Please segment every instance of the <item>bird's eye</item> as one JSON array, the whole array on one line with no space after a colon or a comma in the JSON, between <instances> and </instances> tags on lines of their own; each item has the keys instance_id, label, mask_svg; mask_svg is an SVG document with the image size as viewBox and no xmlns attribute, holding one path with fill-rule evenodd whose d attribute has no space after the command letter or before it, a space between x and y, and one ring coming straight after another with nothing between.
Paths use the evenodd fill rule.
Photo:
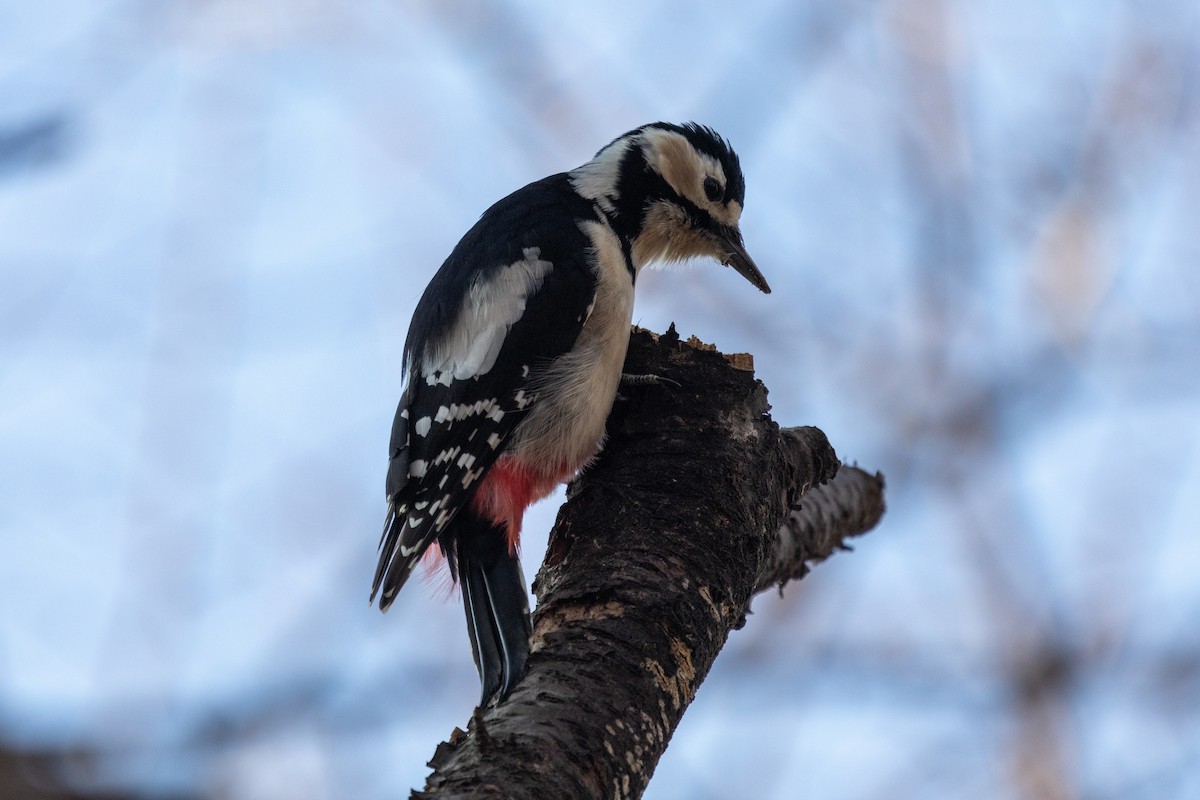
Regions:
<instances>
[{"instance_id":1,"label":"bird's eye","mask_svg":"<svg viewBox=\"0 0 1200 800\"><path fill-rule=\"evenodd\" d=\"M703 188L707 198L713 202L720 200L723 194L723 190L720 183L714 177L706 177L703 183Z\"/></svg>"}]
</instances>

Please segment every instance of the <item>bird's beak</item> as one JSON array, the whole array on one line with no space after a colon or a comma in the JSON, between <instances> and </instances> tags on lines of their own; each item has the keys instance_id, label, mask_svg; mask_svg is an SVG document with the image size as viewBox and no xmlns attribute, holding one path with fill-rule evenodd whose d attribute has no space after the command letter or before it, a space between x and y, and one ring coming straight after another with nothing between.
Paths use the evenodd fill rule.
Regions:
<instances>
[{"instance_id":1,"label":"bird's beak","mask_svg":"<svg viewBox=\"0 0 1200 800\"><path fill-rule=\"evenodd\" d=\"M735 227L725 229L719 237L720 246L724 249L725 253L719 260L723 265L731 267L764 293L770 294L771 290L765 278L745 249L740 231Z\"/></svg>"}]
</instances>

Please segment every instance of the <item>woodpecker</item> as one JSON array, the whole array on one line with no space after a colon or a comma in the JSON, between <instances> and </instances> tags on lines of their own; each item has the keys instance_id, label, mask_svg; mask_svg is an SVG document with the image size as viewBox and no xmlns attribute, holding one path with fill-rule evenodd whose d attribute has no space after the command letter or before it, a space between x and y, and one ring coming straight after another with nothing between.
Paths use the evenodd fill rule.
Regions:
<instances>
[{"instance_id":1,"label":"woodpecker","mask_svg":"<svg viewBox=\"0 0 1200 800\"><path fill-rule=\"evenodd\" d=\"M771 289L743 245L739 224L746 189L738 158L728 142L707 126L656 122L619 136L579 168L531 183L492 205L462 238L430 282L417 304L403 351L402 375L406 379L391 433L386 488L388 508L370 598L385 612L427 550L435 543L462 592L472 653L482 684L481 705L506 698L525 670L531 627L526 588L517 553L524 510L590 463L603 445L606 420L616 397L629 338L636 276L650 262L709 257L731 267L766 294Z\"/></svg>"}]
</instances>

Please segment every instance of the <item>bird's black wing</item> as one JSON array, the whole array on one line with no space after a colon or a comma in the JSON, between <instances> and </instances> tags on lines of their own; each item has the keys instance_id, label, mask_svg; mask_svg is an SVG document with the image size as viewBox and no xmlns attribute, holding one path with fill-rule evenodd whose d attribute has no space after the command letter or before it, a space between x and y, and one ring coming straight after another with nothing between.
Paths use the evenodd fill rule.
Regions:
<instances>
[{"instance_id":1,"label":"bird's black wing","mask_svg":"<svg viewBox=\"0 0 1200 800\"><path fill-rule=\"evenodd\" d=\"M491 207L466 234L432 280L418 304L405 345L407 381L393 426L386 488L389 510L380 546L380 558L372 589L372 600L381 589L380 606L385 611L423 553L452 520L505 447L506 442L537 399L530 394L530 380L575 343L595 294L596 276L589 262L590 242L579 226L583 220L598 219L591 203L574 192L563 174L524 187Z\"/></svg>"}]
</instances>

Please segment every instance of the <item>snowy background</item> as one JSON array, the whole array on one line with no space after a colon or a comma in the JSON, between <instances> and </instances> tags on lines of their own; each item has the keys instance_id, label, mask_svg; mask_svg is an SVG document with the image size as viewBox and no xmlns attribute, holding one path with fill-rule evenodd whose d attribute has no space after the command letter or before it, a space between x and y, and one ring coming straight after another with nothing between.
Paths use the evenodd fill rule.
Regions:
<instances>
[{"instance_id":1,"label":"snowy background","mask_svg":"<svg viewBox=\"0 0 1200 800\"><path fill-rule=\"evenodd\" d=\"M366 605L383 508L382 486L404 334L416 298L454 243L489 203L529 181L576 166L619 133L656 119L710 123L738 148L747 177L745 240L775 292L767 297L716 264L643 275L635 319L754 355L780 423L821 425L843 457L887 474L890 510L881 528L780 597L760 597L747 627L734 634L661 762L647 798L1200 798L1200 12L1194 0L824 0L747 3L441 3L233 0L0 2L0 673L0 793L2 797L386 798L422 784L435 745L468 719L477 690L459 605L414 584L386 617ZM558 499L526 518L526 572L536 570Z\"/></svg>"}]
</instances>

